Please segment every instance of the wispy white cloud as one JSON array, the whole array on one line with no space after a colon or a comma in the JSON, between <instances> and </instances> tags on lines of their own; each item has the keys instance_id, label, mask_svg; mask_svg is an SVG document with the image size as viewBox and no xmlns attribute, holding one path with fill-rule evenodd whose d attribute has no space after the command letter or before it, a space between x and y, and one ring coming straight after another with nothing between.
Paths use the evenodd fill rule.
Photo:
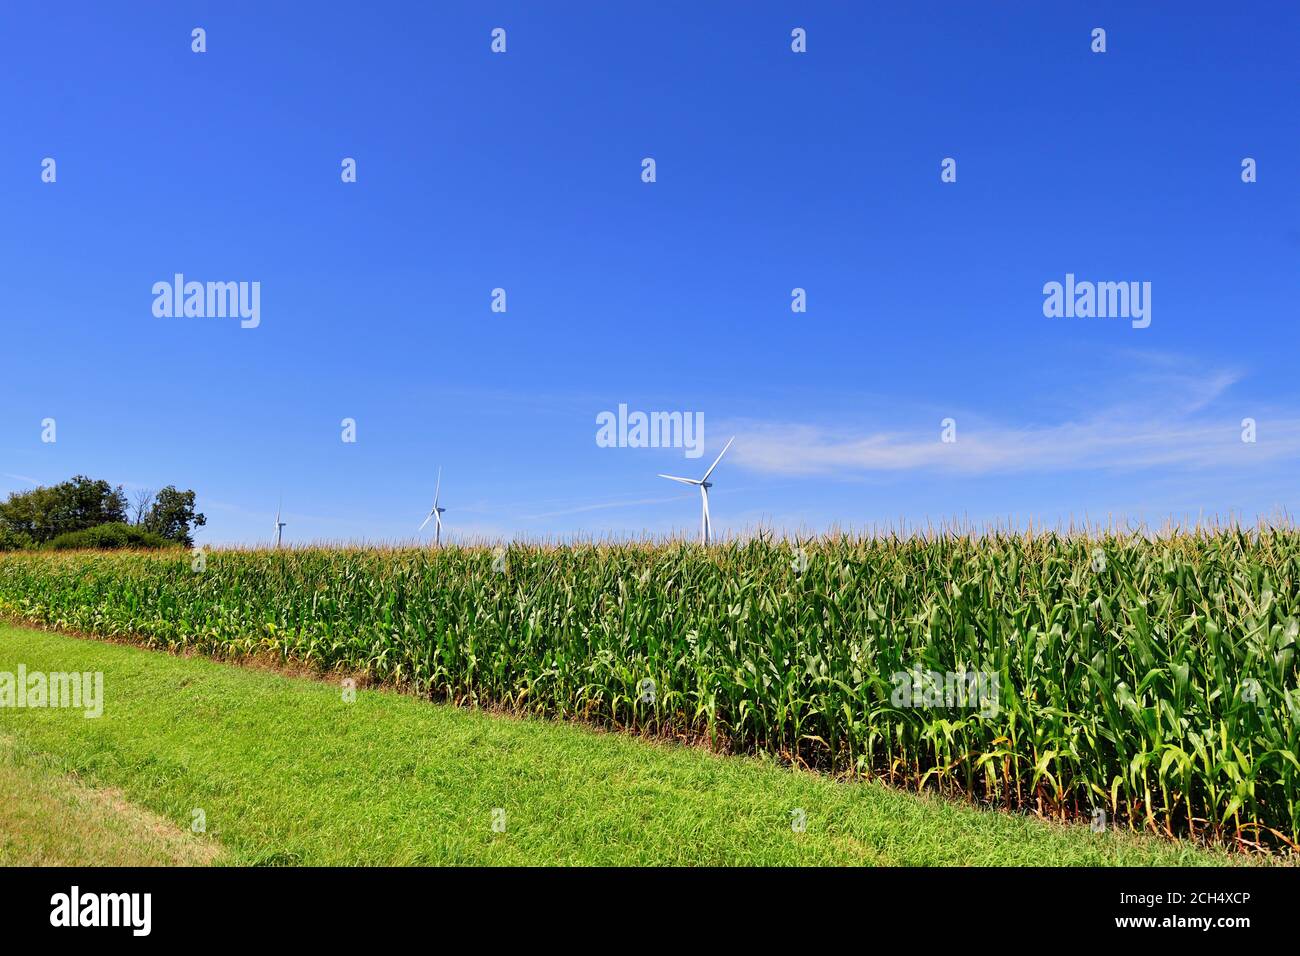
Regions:
<instances>
[{"instance_id":1,"label":"wispy white cloud","mask_svg":"<svg viewBox=\"0 0 1300 956\"><path fill-rule=\"evenodd\" d=\"M967 475L1094 470L1129 470L1166 467L1245 467L1300 457L1300 417L1258 411L1256 443L1243 443L1240 405L1227 409L1221 399L1240 377L1229 370L1199 370L1171 360L1149 363L1126 383L1129 399L1099 401L1095 413L1051 424L1023 426L978 420L975 416L956 415L957 441L944 444L938 420L927 433L788 422L749 422L735 424L742 435L735 448L736 463L759 472L787 475L811 475L929 470Z\"/></svg>"},{"instance_id":2,"label":"wispy white cloud","mask_svg":"<svg viewBox=\"0 0 1300 956\"><path fill-rule=\"evenodd\" d=\"M565 509L520 516L526 520L535 520L602 510L617 509L640 505L655 504L677 501L686 497L694 498L695 495L679 494L665 497L656 497L633 499L624 499L586 504Z\"/></svg>"}]
</instances>

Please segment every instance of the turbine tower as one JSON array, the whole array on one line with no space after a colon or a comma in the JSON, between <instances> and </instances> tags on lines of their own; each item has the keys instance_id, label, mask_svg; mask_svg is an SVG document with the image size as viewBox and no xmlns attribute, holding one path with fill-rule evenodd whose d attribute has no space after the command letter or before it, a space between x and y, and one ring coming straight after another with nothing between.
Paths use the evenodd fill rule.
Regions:
<instances>
[{"instance_id":1,"label":"turbine tower","mask_svg":"<svg viewBox=\"0 0 1300 956\"><path fill-rule=\"evenodd\" d=\"M418 530L422 532L432 518L436 523L435 538L435 545L440 547L440 537L442 526L441 514L447 510L439 506L441 468L439 467L433 507Z\"/></svg>"},{"instance_id":2,"label":"turbine tower","mask_svg":"<svg viewBox=\"0 0 1300 956\"><path fill-rule=\"evenodd\" d=\"M277 506L277 512L275 521L276 539L276 547L278 550L281 546L282 536L282 529L287 525L281 519L282 496L280 502Z\"/></svg>"},{"instance_id":3,"label":"turbine tower","mask_svg":"<svg viewBox=\"0 0 1300 956\"><path fill-rule=\"evenodd\" d=\"M713 485L708 479L734 441L735 435L726 444L721 452L701 479L696 479L660 474L659 477L699 487L702 498L702 509L701 540L704 545L708 545L711 537L711 524L708 499L708 489Z\"/></svg>"}]
</instances>

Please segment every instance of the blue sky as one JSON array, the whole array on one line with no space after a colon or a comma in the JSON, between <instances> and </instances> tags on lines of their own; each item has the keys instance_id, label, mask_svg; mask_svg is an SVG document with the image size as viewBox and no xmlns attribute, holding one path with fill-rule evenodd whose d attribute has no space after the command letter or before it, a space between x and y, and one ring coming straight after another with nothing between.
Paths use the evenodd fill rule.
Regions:
<instances>
[{"instance_id":1,"label":"blue sky","mask_svg":"<svg viewBox=\"0 0 1300 956\"><path fill-rule=\"evenodd\" d=\"M1300 286L1300 128L1294 121L1300 7L1293 4L964 3L888 5L761 3L276 4L162 2L10 7L2 14L0 196L7 360L0 381L0 494L85 473L133 487L194 487L211 542L265 542L283 493L287 540L410 538L427 511L440 465L448 531L465 537L695 532L699 498L655 473L697 474L734 433L710 499L716 530L856 528L954 519L1013 523L1269 514L1299 506L1300 415L1294 371ZM244 330L235 318L155 318L151 286L179 272L191 280L261 282L260 326ZM1043 285L1069 274L1095 281L1151 282L1151 323L1043 316ZM704 413L704 459L671 449L597 447L596 416L618 408ZM340 182L342 157L357 159L357 183ZM939 181L944 157L957 159L957 183ZM1107 52L1090 52L1092 28L1107 30ZM1258 182L1241 182L1242 158L1257 160ZM806 28L808 53L791 52L793 28ZM207 53L191 52L192 28L207 30ZM807 289L807 313L790 311L794 287ZM1244 417L1257 420L1257 442L1240 441ZM495 287L507 290L507 313L489 309ZM495 27L506 29L507 53L490 52ZM41 182L43 158L57 160L57 182ZM957 442L940 442L942 419L955 419ZM642 183L642 158L655 158L657 182ZM44 418L56 419L57 442L40 441ZM339 440L346 417L357 420L357 442Z\"/></svg>"}]
</instances>

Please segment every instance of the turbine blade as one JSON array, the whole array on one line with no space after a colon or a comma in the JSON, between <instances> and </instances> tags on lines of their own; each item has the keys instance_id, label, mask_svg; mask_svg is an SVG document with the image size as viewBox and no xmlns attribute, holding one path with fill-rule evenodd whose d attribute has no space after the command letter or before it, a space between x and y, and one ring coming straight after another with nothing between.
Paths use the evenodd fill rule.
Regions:
<instances>
[{"instance_id":1,"label":"turbine blade","mask_svg":"<svg viewBox=\"0 0 1300 956\"><path fill-rule=\"evenodd\" d=\"M734 441L736 436L733 436L726 444L721 452L710 467L701 480L706 482L710 476Z\"/></svg>"},{"instance_id":2,"label":"turbine blade","mask_svg":"<svg viewBox=\"0 0 1300 956\"><path fill-rule=\"evenodd\" d=\"M439 467L435 492L435 497L434 508L436 511L439 499L440 489L441 467Z\"/></svg>"},{"instance_id":3,"label":"turbine blade","mask_svg":"<svg viewBox=\"0 0 1300 956\"><path fill-rule=\"evenodd\" d=\"M419 527L418 531L423 531L435 513L431 512L425 519Z\"/></svg>"},{"instance_id":4,"label":"turbine blade","mask_svg":"<svg viewBox=\"0 0 1300 956\"><path fill-rule=\"evenodd\" d=\"M692 485L701 485L702 482L699 480L663 474L659 474L658 477L664 478L675 481Z\"/></svg>"}]
</instances>

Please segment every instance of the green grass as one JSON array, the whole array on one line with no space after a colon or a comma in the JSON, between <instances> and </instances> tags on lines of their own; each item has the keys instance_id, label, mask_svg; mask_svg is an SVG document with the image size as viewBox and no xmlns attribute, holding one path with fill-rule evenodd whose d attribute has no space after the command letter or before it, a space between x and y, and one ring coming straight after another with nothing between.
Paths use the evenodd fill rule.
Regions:
<instances>
[{"instance_id":1,"label":"green grass","mask_svg":"<svg viewBox=\"0 0 1300 956\"><path fill-rule=\"evenodd\" d=\"M74 774L85 786L116 789L123 799L188 831L194 808L206 814L207 837L220 842L224 863L364 864L531 864L1200 865L1239 862L1241 857L1124 832L1104 833L892 790L877 783L839 781L749 757L719 756L696 747L658 743L572 724L497 716L385 691L362 690L347 704L338 684L0 624L0 671L103 671L105 710L97 720L69 710L0 709L0 735L9 741L7 765ZM506 832L492 832L492 811L506 810ZM793 833L790 814L805 811L806 833Z\"/></svg>"},{"instance_id":2,"label":"green grass","mask_svg":"<svg viewBox=\"0 0 1300 956\"><path fill-rule=\"evenodd\" d=\"M12 739L0 738L0 866L146 866L207 864L220 861L220 847L130 803L115 791L89 788L30 755L20 761Z\"/></svg>"}]
</instances>

